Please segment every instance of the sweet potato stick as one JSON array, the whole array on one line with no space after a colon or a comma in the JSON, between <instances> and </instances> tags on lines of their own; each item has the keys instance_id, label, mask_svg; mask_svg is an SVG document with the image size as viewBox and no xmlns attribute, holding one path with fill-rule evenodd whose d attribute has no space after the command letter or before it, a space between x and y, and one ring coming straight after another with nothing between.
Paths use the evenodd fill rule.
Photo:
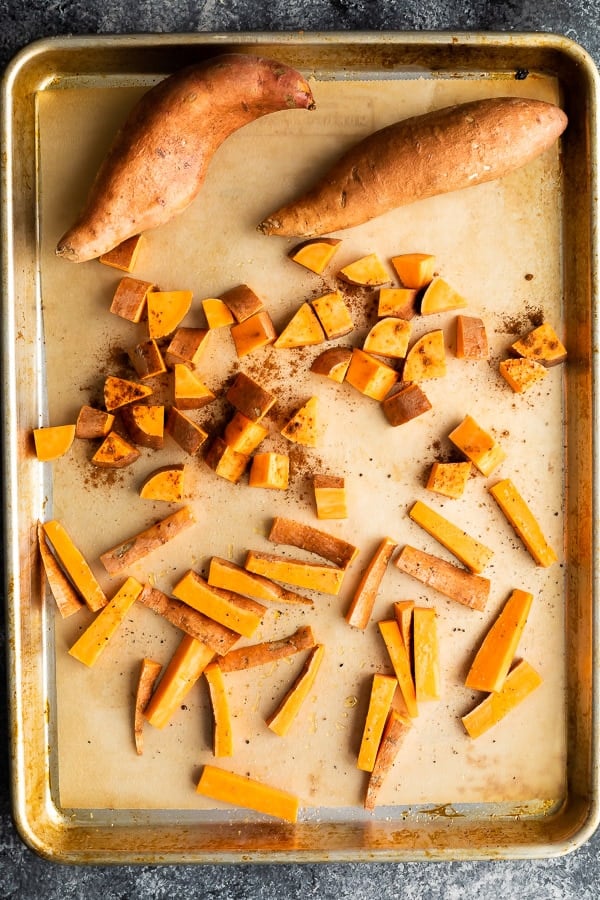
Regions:
<instances>
[{"instance_id":1,"label":"sweet potato stick","mask_svg":"<svg viewBox=\"0 0 600 900\"><path fill-rule=\"evenodd\" d=\"M80 610L84 605L77 592L63 571L50 549L41 523L38 523L37 529L38 543L41 558L46 578L52 594L56 602L58 610L62 618L67 618Z\"/></svg>"},{"instance_id":2,"label":"sweet potato stick","mask_svg":"<svg viewBox=\"0 0 600 900\"><path fill-rule=\"evenodd\" d=\"M196 791L218 801L249 809L285 820L292 823L297 820L299 801L294 795L245 776L235 774L207 764L203 769Z\"/></svg>"},{"instance_id":3,"label":"sweet potato stick","mask_svg":"<svg viewBox=\"0 0 600 900\"><path fill-rule=\"evenodd\" d=\"M219 660L219 666L223 672L231 672L267 664L292 655L306 649L310 649L316 645L311 626L301 626L294 634L282 639L238 648L229 652Z\"/></svg>"},{"instance_id":4,"label":"sweet potato stick","mask_svg":"<svg viewBox=\"0 0 600 900\"><path fill-rule=\"evenodd\" d=\"M138 599L139 602L160 615L191 637L206 644L218 655L222 655L229 651L240 638L238 633L218 623L179 600L169 597L161 591L146 584ZM245 598L240 597L238 602L243 603Z\"/></svg>"},{"instance_id":5,"label":"sweet potato stick","mask_svg":"<svg viewBox=\"0 0 600 900\"><path fill-rule=\"evenodd\" d=\"M346 620L351 626L365 630L369 622L377 595L389 561L397 545L391 538L385 537L380 543L376 551L369 562L361 578L346 615Z\"/></svg>"},{"instance_id":6,"label":"sweet potato stick","mask_svg":"<svg viewBox=\"0 0 600 900\"><path fill-rule=\"evenodd\" d=\"M345 573L345 570L333 565L308 562L298 559L249 550L244 565L247 570L260 575L295 586L335 595L339 594Z\"/></svg>"},{"instance_id":7,"label":"sweet potato stick","mask_svg":"<svg viewBox=\"0 0 600 900\"><path fill-rule=\"evenodd\" d=\"M142 586L136 579L129 577L109 602L98 614L69 650L69 654L89 667L93 666L126 616L129 610L141 592Z\"/></svg>"},{"instance_id":8,"label":"sweet potato stick","mask_svg":"<svg viewBox=\"0 0 600 900\"><path fill-rule=\"evenodd\" d=\"M208 583L213 586L240 594L276 603L313 605L312 599L289 590L268 578L248 571L226 560L216 557L212 557L209 570Z\"/></svg>"},{"instance_id":9,"label":"sweet potato stick","mask_svg":"<svg viewBox=\"0 0 600 900\"><path fill-rule=\"evenodd\" d=\"M266 721L269 728L279 736L284 736L289 730L299 712L302 705L308 696L312 688L323 658L325 650L324 644L317 644L310 653L300 674L275 711Z\"/></svg>"},{"instance_id":10,"label":"sweet potato stick","mask_svg":"<svg viewBox=\"0 0 600 900\"><path fill-rule=\"evenodd\" d=\"M465 686L472 689L489 692L501 691L506 678L513 661L518 644L526 624L533 600L533 594L515 588L511 594L484 639L473 661L465 682Z\"/></svg>"},{"instance_id":11,"label":"sweet potato stick","mask_svg":"<svg viewBox=\"0 0 600 900\"><path fill-rule=\"evenodd\" d=\"M204 674L208 683L214 721L213 753L215 757L233 756L233 742L231 717L223 674L217 662L212 662L206 667Z\"/></svg>"},{"instance_id":12,"label":"sweet potato stick","mask_svg":"<svg viewBox=\"0 0 600 900\"><path fill-rule=\"evenodd\" d=\"M501 691L489 693L483 701L466 715L462 717L463 724L470 737L474 739L480 736L499 722L537 688L542 684L542 679L538 672L525 660L521 660L511 671L506 678Z\"/></svg>"},{"instance_id":13,"label":"sweet potato stick","mask_svg":"<svg viewBox=\"0 0 600 900\"><path fill-rule=\"evenodd\" d=\"M194 524L194 517L189 507L183 507L145 530L125 540L115 547L103 553L100 557L101 561L108 573L112 576L117 575L129 566L174 538L185 529Z\"/></svg>"},{"instance_id":14,"label":"sweet potato stick","mask_svg":"<svg viewBox=\"0 0 600 900\"><path fill-rule=\"evenodd\" d=\"M415 685L411 668L411 663L408 649L404 644L399 626L396 620L385 620L378 623L379 630L386 645L387 651L399 685L409 716L414 717L418 716L418 707L416 696Z\"/></svg>"},{"instance_id":15,"label":"sweet potato stick","mask_svg":"<svg viewBox=\"0 0 600 900\"><path fill-rule=\"evenodd\" d=\"M385 778L391 769L403 741L411 727L411 722L392 709L386 724L373 769L369 779L364 805L366 809L371 810L375 807L377 796Z\"/></svg>"},{"instance_id":16,"label":"sweet potato stick","mask_svg":"<svg viewBox=\"0 0 600 900\"><path fill-rule=\"evenodd\" d=\"M160 663L145 656L141 663L135 698L134 719L134 738L136 751L138 755L143 755L143 738L144 712L151 696L162 667Z\"/></svg>"},{"instance_id":17,"label":"sweet potato stick","mask_svg":"<svg viewBox=\"0 0 600 900\"><path fill-rule=\"evenodd\" d=\"M373 769L377 753L392 704L393 698L398 685L397 679L391 676L375 673L372 680L370 699L357 760L357 768L370 773Z\"/></svg>"},{"instance_id":18,"label":"sweet potato stick","mask_svg":"<svg viewBox=\"0 0 600 900\"><path fill-rule=\"evenodd\" d=\"M237 596L229 592L211 586L195 571L189 570L173 589L174 596L223 625L247 637L251 637L259 625L266 609L263 605L247 598L245 607L236 602Z\"/></svg>"},{"instance_id":19,"label":"sweet potato stick","mask_svg":"<svg viewBox=\"0 0 600 900\"><path fill-rule=\"evenodd\" d=\"M433 555L406 545L396 559L395 564L401 571L414 577L423 583L433 588L453 600L479 611L484 610L490 592L490 581L486 577L470 573Z\"/></svg>"},{"instance_id":20,"label":"sweet potato stick","mask_svg":"<svg viewBox=\"0 0 600 900\"><path fill-rule=\"evenodd\" d=\"M160 729L164 727L181 705L185 697L201 675L208 664L213 660L215 655L211 648L186 634L180 642L146 708L144 715L151 725Z\"/></svg>"},{"instance_id":21,"label":"sweet potato stick","mask_svg":"<svg viewBox=\"0 0 600 900\"><path fill-rule=\"evenodd\" d=\"M95 612L105 607L108 601L89 565L82 554L73 542L63 525L55 519L43 524L44 531L61 564L91 611Z\"/></svg>"},{"instance_id":22,"label":"sweet potato stick","mask_svg":"<svg viewBox=\"0 0 600 900\"><path fill-rule=\"evenodd\" d=\"M268 537L272 542L296 547L316 554L341 568L347 568L358 554L358 548L347 542L335 536L306 524L282 517L275 517Z\"/></svg>"}]
</instances>

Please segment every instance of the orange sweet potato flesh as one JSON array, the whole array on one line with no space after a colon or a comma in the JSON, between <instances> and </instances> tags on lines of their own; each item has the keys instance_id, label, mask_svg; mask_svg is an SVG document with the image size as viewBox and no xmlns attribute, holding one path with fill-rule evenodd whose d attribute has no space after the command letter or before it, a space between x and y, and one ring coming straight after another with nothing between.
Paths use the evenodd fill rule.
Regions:
<instances>
[{"instance_id":1,"label":"orange sweet potato flesh","mask_svg":"<svg viewBox=\"0 0 600 900\"><path fill-rule=\"evenodd\" d=\"M264 234L311 237L359 225L390 210L433 195L445 193L498 178L525 164L543 152L555 142L567 125L567 117L560 108L544 101L507 97L485 99L448 107L406 119L375 132L346 152L308 192L270 215L258 227Z\"/></svg>"},{"instance_id":2,"label":"orange sweet potato flesh","mask_svg":"<svg viewBox=\"0 0 600 900\"><path fill-rule=\"evenodd\" d=\"M84 209L75 224L59 240L56 251L62 258L80 262L100 256L131 236L163 224L185 209L200 191L213 154L225 139L239 128L265 114L292 108L312 108L314 103L310 89L302 75L282 63L246 54L223 54L185 68L165 79L146 93L134 107L115 139L96 176Z\"/></svg>"}]
</instances>

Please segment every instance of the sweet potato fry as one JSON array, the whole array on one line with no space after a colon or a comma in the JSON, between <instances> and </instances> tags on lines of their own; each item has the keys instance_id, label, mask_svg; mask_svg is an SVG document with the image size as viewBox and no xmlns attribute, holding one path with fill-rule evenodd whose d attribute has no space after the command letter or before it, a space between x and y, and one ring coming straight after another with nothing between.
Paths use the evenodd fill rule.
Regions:
<instances>
[{"instance_id":1,"label":"sweet potato fry","mask_svg":"<svg viewBox=\"0 0 600 900\"><path fill-rule=\"evenodd\" d=\"M41 558L46 578L60 614L63 618L67 618L80 610L85 605L77 592L61 568L49 547L42 524L38 523L37 529L38 543Z\"/></svg>"},{"instance_id":2,"label":"sweet potato fry","mask_svg":"<svg viewBox=\"0 0 600 900\"><path fill-rule=\"evenodd\" d=\"M129 577L107 604L100 612L69 650L71 656L88 666L93 666L124 619L128 611L142 591L142 585L134 579Z\"/></svg>"},{"instance_id":3,"label":"sweet potato fry","mask_svg":"<svg viewBox=\"0 0 600 900\"><path fill-rule=\"evenodd\" d=\"M217 662L210 662L203 672L208 683L214 722L213 745L213 753L215 757L233 756L233 743L232 724L227 693L222 671Z\"/></svg>"},{"instance_id":4,"label":"sweet potato fry","mask_svg":"<svg viewBox=\"0 0 600 900\"><path fill-rule=\"evenodd\" d=\"M385 620L378 623L378 628L383 639L405 703L408 715L413 718L418 716L418 708L414 680L411 668L411 661L409 649L404 643L400 628L396 620Z\"/></svg>"},{"instance_id":5,"label":"sweet potato fry","mask_svg":"<svg viewBox=\"0 0 600 900\"><path fill-rule=\"evenodd\" d=\"M167 724L173 715L180 707L185 697L199 678L208 664L213 660L215 654L208 646L185 634L168 664L144 712L145 718L155 727L161 729Z\"/></svg>"},{"instance_id":6,"label":"sweet potato fry","mask_svg":"<svg viewBox=\"0 0 600 900\"><path fill-rule=\"evenodd\" d=\"M369 622L378 592L390 559L398 544L390 538L386 536L380 543L365 569L353 596L350 606L346 614L346 622L356 628L365 629Z\"/></svg>"},{"instance_id":7,"label":"sweet potato fry","mask_svg":"<svg viewBox=\"0 0 600 900\"><path fill-rule=\"evenodd\" d=\"M237 601L237 597L230 592L211 586L195 571L189 570L173 588L173 595L195 609L224 626L244 636L251 637L257 629L266 610L264 606L256 601L247 599L245 604L241 606Z\"/></svg>"},{"instance_id":8,"label":"sweet potato fry","mask_svg":"<svg viewBox=\"0 0 600 900\"><path fill-rule=\"evenodd\" d=\"M401 746L411 727L411 722L394 710L391 710L384 731L378 751L374 766L369 779L364 805L366 809L371 810L375 807L378 793L396 758Z\"/></svg>"},{"instance_id":9,"label":"sweet potato fry","mask_svg":"<svg viewBox=\"0 0 600 900\"><path fill-rule=\"evenodd\" d=\"M522 590L514 589L486 635L471 665L464 685L472 689L489 692L496 692L502 689L512 663L532 605L533 594Z\"/></svg>"},{"instance_id":10,"label":"sweet potato fry","mask_svg":"<svg viewBox=\"0 0 600 900\"><path fill-rule=\"evenodd\" d=\"M523 658L508 674L500 691L488 694L486 698L468 714L462 717L463 724L470 737L474 739L480 736L499 722L543 683L540 674Z\"/></svg>"},{"instance_id":11,"label":"sweet potato fry","mask_svg":"<svg viewBox=\"0 0 600 900\"><path fill-rule=\"evenodd\" d=\"M135 697L134 716L134 740L137 755L143 755L143 738L144 712L152 694L159 675L162 669L162 664L147 657L144 657L141 662Z\"/></svg>"},{"instance_id":12,"label":"sweet potato fry","mask_svg":"<svg viewBox=\"0 0 600 900\"><path fill-rule=\"evenodd\" d=\"M490 580L482 576L470 573L452 564L433 555L406 545L396 559L395 564L399 569L450 598L462 604L480 611L484 609L489 595Z\"/></svg>"},{"instance_id":13,"label":"sweet potato fry","mask_svg":"<svg viewBox=\"0 0 600 900\"><path fill-rule=\"evenodd\" d=\"M335 595L340 591L345 571L336 566L309 562L303 560L250 550L247 554L244 566L249 571L283 583Z\"/></svg>"},{"instance_id":14,"label":"sweet potato fry","mask_svg":"<svg viewBox=\"0 0 600 900\"><path fill-rule=\"evenodd\" d=\"M350 565L358 554L358 548L346 541L328 533L301 522L283 517L274 517L268 537L272 542L296 547L315 554L344 569Z\"/></svg>"},{"instance_id":15,"label":"sweet potato fry","mask_svg":"<svg viewBox=\"0 0 600 900\"><path fill-rule=\"evenodd\" d=\"M154 524L149 528L127 539L102 554L100 559L106 570L112 576L117 575L132 564L165 544L176 537L184 530L194 524L194 518L191 509L183 506L181 509Z\"/></svg>"},{"instance_id":16,"label":"sweet potato fry","mask_svg":"<svg viewBox=\"0 0 600 900\"><path fill-rule=\"evenodd\" d=\"M61 523L55 519L43 524L44 532L62 565L80 593L89 609L95 612L107 605L107 599L89 565Z\"/></svg>"},{"instance_id":17,"label":"sweet potato fry","mask_svg":"<svg viewBox=\"0 0 600 900\"><path fill-rule=\"evenodd\" d=\"M367 713L357 760L357 767L363 771L372 772L383 732L390 710L394 694L398 686L397 678L377 673L373 675L368 709Z\"/></svg>"},{"instance_id":18,"label":"sweet potato fry","mask_svg":"<svg viewBox=\"0 0 600 900\"><path fill-rule=\"evenodd\" d=\"M323 659L325 648L323 644L317 644L310 652L301 672L274 712L265 720L271 731L281 736L287 734L312 688Z\"/></svg>"},{"instance_id":19,"label":"sweet potato fry","mask_svg":"<svg viewBox=\"0 0 600 900\"><path fill-rule=\"evenodd\" d=\"M204 768L196 789L198 793L206 795L217 801L243 807L293 823L297 820L299 800L293 795L245 776L232 773L207 764Z\"/></svg>"},{"instance_id":20,"label":"sweet potato fry","mask_svg":"<svg viewBox=\"0 0 600 900\"><path fill-rule=\"evenodd\" d=\"M222 672L231 672L267 664L292 655L306 649L312 649L316 643L312 630L310 626L301 626L297 631L285 638L238 648L230 651L218 661Z\"/></svg>"},{"instance_id":21,"label":"sweet potato fry","mask_svg":"<svg viewBox=\"0 0 600 900\"><path fill-rule=\"evenodd\" d=\"M279 584L265 577L248 571L226 560L216 557L212 557L209 569L208 584L239 594L276 603L313 605L312 599L286 589Z\"/></svg>"}]
</instances>

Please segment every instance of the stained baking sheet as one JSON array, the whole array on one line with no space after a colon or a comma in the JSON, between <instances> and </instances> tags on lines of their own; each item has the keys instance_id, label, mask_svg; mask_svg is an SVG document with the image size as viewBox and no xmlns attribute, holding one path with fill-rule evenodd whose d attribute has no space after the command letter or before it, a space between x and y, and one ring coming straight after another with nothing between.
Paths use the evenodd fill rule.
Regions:
<instances>
[{"instance_id":1,"label":"stained baking sheet","mask_svg":"<svg viewBox=\"0 0 600 900\"><path fill-rule=\"evenodd\" d=\"M70 223L115 129L138 96L166 72L119 71L65 76L43 84L35 93L35 241L26 247L36 260L36 292L27 297L16 339L25 343L15 393L21 439L14 463L23 489L17 525L25 545L37 518L58 517L74 536L109 594L118 586L96 562L100 553L169 512L138 498L139 483L158 464L186 462L186 499L198 523L171 545L131 568L130 573L168 592L189 567L204 571L212 554L242 562L246 548L270 549L265 535L274 514L316 523L308 481L315 470L344 475L348 483L349 519L323 525L361 548L338 597L316 596L314 609L269 609L256 640L281 636L308 622L328 649L316 686L293 732L276 739L263 724L303 660L229 676L236 750L227 767L293 790L302 800L301 822L293 834L282 828L275 857L382 853L394 856L489 854L490 825L503 828L499 851L508 852L522 818L539 835L528 852L556 852L549 834L572 804L573 728L581 732L586 715L573 706L574 690L594 702L588 667L591 631L574 622L573 611L589 623L591 612L580 570L591 580L592 562L577 531L592 526L580 517L579 491L593 492L593 479L572 414L584 425L589 411L591 366L587 358L592 298L575 279L572 257L592 216L574 233L568 149L558 147L501 181L422 202L338 235L344 239L335 267L374 250L386 261L398 253L421 249L436 254L437 269L468 299L467 313L484 318L491 344L490 363L467 363L454 357L454 316L415 320L414 335L442 327L448 350L448 375L426 385L432 412L402 428L390 428L377 405L349 388L313 376L307 370L317 351L261 351L238 362L226 331L214 336L199 371L216 391L239 369L263 380L280 398L268 440L270 449L284 448L276 426L311 394L319 396L322 435L315 451L290 447L292 483L285 495L227 483L170 444L122 472L103 473L90 466L90 446L78 441L68 456L44 468L28 455L26 435L35 424L73 421L82 402L99 401L106 374L124 374L124 350L138 342L145 330L112 317L107 308L120 275L94 262L75 267L53 256L57 238ZM387 122L458 101L502 95L537 97L566 105L564 75L542 66L519 79L510 68L490 73L470 64L468 47L456 67L415 64L403 71L397 45L398 70L391 74L379 48L336 46L308 53L317 110L283 112L255 122L228 139L214 158L203 192L185 214L147 236L134 274L166 288L190 288L196 301L185 324L203 324L198 301L244 281L260 294L279 329L299 303L333 287L334 273L317 278L286 260L290 242L257 234L255 224L348 145ZM246 854L266 852L255 831L278 832L256 815L216 806L193 791L202 763L213 762L207 692L200 681L165 730L146 729L144 756L135 755L130 722L135 675L142 655L168 662L179 635L147 609L135 607L97 665L88 670L66 652L85 624L87 613L63 623L55 615L30 549L32 639L17 656L24 667L41 651L36 699L47 712L47 758L31 753L31 764L46 769L46 800L64 844L94 824L104 835L87 852L103 857L106 826L138 829L138 855L148 858L161 827L168 829L167 855L199 857L233 854L226 835L208 840L206 829L237 822ZM390 566L378 599L373 620L389 616L392 601L409 597L437 609L442 671L442 700L422 706L373 815L361 809L366 777L354 766L372 673L390 670L374 624L364 634L346 626L343 616L363 566L382 535L449 557L408 519L407 510L416 498L428 502L495 550L487 571L493 587L485 613L474 612L435 595ZM534 608L518 651L543 675L543 686L501 726L474 742L466 736L459 719L479 698L462 686L470 658L494 616L515 586L534 593ZM452 454L447 434L468 412L494 433L508 456L493 478L472 477L463 499L443 502L423 489L429 465ZM496 370L512 341L543 319L553 323L569 348L569 360L523 396L513 395ZM551 569L536 568L486 492L497 477L511 477L527 496L560 560ZM359 344L372 318L372 293L347 291L356 327L350 342ZM197 417L208 429L217 428L226 412L219 402ZM447 821L477 838L448 850ZM290 56L290 46L269 46L268 54ZM198 843L183 849L196 826ZM431 823L442 835L431 844ZM31 751L24 734L18 748Z\"/></svg>"}]
</instances>

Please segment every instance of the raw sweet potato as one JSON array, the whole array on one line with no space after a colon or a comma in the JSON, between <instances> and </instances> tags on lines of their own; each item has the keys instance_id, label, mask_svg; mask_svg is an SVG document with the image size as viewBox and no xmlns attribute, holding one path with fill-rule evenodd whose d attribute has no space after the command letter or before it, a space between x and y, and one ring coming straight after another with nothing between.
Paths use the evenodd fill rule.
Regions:
<instances>
[{"instance_id":1,"label":"raw sweet potato","mask_svg":"<svg viewBox=\"0 0 600 900\"><path fill-rule=\"evenodd\" d=\"M361 224L390 210L433 195L445 193L499 178L530 161L550 147L566 127L567 117L561 109L549 103L521 98L500 97L480 100L436 110L392 124L366 137L342 156L317 184L305 194L268 216L258 227L265 234L308 237L325 234Z\"/></svg>"},{"instance_id":2,"label":"raw sweet potato","mask_svg":"<svg viewBox=\"0 0 600 900\"><path fill-rule=\"evenodd\" d=\"M245 54L224 54L190 66L165 79L146 93L135 106L116 137L95 179L85 207L78 220L59 241L56 252L61 257L77 262L98 257L133 235L161 225L188 206L201 189L213 153L231 133L262 115L291 108L312 108L314 104L310 88L302 76L282 63Z\"/></svg>"}]
</instances>

